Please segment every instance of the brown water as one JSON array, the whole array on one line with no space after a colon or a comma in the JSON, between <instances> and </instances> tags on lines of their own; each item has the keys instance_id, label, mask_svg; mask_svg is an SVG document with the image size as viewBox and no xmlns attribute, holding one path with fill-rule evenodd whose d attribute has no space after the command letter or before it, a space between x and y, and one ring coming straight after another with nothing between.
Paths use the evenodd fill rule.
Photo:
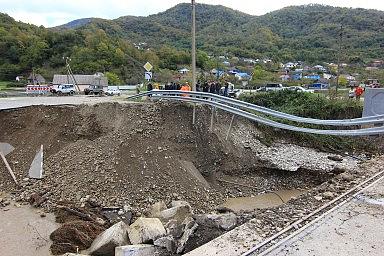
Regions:
<instances>
[{"instance_id":1,"label":"brown water","mask_svg":"<svg viewBox=\"0 0 384 256\"><path fill-rule=\"evenodd\" d=\"M270 193L263 194L253 197L249 197L229 198L222 206L232 210L235 212L246 211L253 211L257 209L263 209L275 207L279 206L287 202L294 197L296 197L304 193L306 191L298 190L283 190Z\"/></svg>"},{"instance_id":2,"label":"brown water","mask_svg":"<svg viewBox=\"0 0 384 256\"><path fill-rule=\"evenodd\" d=\"M0 210L0 256L7 256L26 255L31 256L48 256L52 255L49 249L51 242L49 238L50 233L54 231L58 226L53 215L49 214L45 218L41 218L37 210L28 206L23 206L19 207L11 206L12 207L7 207L8 211Z\"/></svg>"}]
</instances>

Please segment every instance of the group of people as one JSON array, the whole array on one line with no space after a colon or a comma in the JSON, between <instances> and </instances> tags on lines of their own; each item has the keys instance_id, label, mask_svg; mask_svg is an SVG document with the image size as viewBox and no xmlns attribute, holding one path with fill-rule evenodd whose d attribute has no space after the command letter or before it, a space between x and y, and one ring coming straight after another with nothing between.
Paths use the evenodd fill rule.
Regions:
<instances>
[{"instance_id":1,"label":"group of people","mask_svg":"<svg viewBox=\"0 0 384 256\"><path fill-rule=\"evenodd\" d=\"M224 87L220 82L212 81L208 81L202 84L199 80L196 85L196 91L200 92L204 92L227 96L229 95L229 83L227 82L224 83ZM146 90L150 91L156 89L172 90L191 91L192 89L189 83L187 82L183 83L183 84L172 82L173 83L168 83L161 87L159 84L155 84L149 83Z\"/></svg>"},{"instance_id":2,"label":"group of people","mask_svg":"<svg viewBox=\"0 0 384 256\"><path fill-rule=\"evenodd\" d=\"M173 83L168 83L163 86L163 87L158 84L154 84L150 83L147 85L147 90L150 91L155 89L160 90L162 89L167 90L178 90L187 91L191 91L191 87L188 82L185 83L181 85L180 83L176 83L172 82Z\"/></svg>"}]
</instances>

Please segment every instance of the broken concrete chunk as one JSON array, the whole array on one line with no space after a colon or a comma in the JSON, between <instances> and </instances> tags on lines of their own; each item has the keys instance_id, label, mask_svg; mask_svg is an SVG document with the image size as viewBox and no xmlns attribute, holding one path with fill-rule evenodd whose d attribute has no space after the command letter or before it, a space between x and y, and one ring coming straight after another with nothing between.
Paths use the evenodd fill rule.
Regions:
<instances>
[{"instance_id":1,"label":"broken concrete chunk","mask_svg":"<svg viewBox=\"0 0 384 256\"><path fill-rule=\"evenodd\" d=\"M211 188L210 187L210 185L204 177L200 172L195 166L192 162L186 161L181 161L181 160L179 161L184 170L189 174L189 178L196 180L198 182L207 189Z\"/></svg>"},{"instance_id":2,"label":"broken concrete chunk","mask_svg":"<svg viewBox=\"0 0 384 256\"><path fill-rule=\"evenodd\" d=\"M184 230L184 226L179 223L175 220L171 220L166 224L165 228L166 226L167 233L168 235L172 235L173 237L178 239L179 237L180 239L183 234Z\"/></svg>"},{"instance_id":3,"label":"broken concrete chunk","mask_svg":"<svg viewBox=\"0 0 384 256\"><path fill-rule=\"evenodd\" d=\"M191 217L192 215L191 207L188 205L180 205L182 206L178 206L167 209L160 212L159 216L158 216L163 223L166 223L171 220L175 220L179 223L182 223L187 217Z\"/></svg>"},{"instance_id":4,"label":"broken concrete chunk","mask_svg":"<svg viewBox=\"0 0 384 256\"><path fill-rule=\"evenodd\" d=\"M224 214L205 214L195 215L194 217L196 221L199 225L210 226L220 228L227 231L233 229L237 224L237 218L235 214L233 213L228 213Z\"/></svg>"},{"instance_id":5,"label":"broken concrete chunk","mask_svg":"<svg viewBox=\"0 0 384 256\"><path fill-rule=\"evenodd\" d=\"M115 256L151 256L156 255L156 247L152 245L139 244L137 245L132 245L116 247L115 250Z\"/></svg>"},{"instance_id":6,"label":"broken concrete chunk","mask_svg":"<svg viewBox=\"0 0 384 256\"><path fill-rule=\"evenodd\" d=\"M157 246L164 248L166 248L168 252L175 253L176 251L176 242L172 235L168 235L170 236L162 237L154 241L154 245Z\"/></svg>"},{"instance_id":7,"label":"broken concrete chunk","mask_svg":"<svg viewBox=\"0 0 384 256\"><path fill-rule=\"evenodd\" d=\"M115 247L121 246L129 244L127 233L128 227L124 222L119 222L108 229L98 236L93 242L89 250L91 255L114 255Z\"/></svg>"},{"instance_id":8,"label":"broken concrete chunk","mask_svg":"<svg viewBox=\"0 0 384 256\"><path fill-rule=\"evenodd\" d=\"M177 254L181 254L184 250L187 243L190 238L194 233L198 227L198 224L194 222L193 221L193 226L184 230L183 236L179 239L177 248L176 252ZM188 224L187 224L187 226L191 226Z\"/></svg>"},{"instance_id":9,"label":"broken concrete chunk","mask_svg":"<svg viewBox=\"0 0 384 256\"><path fill-rule=\"evenodd\" d=\"M168 209L167 208L167 207L164 201L159 201L161 202L158 202L152 205L151 208L149 216L154 218L159 217L161 211Z\"/></svg>"},{"instance_id":10,"label":"broken concrete chunk","mask_svg":"<svg viewBox=\"0 0 384 256\"><path fill-rule=\"evenodd\" d=\"M130 241L133 244L140 244L152 242L161 237L166 235L166 231L163 225L159 219L157 218L138 218L129 228L128 233Z\"/></svg>"},{"instance_id":11,"label":"broken concrete chunk","mask_svg":"<svg viewBox=\"0 0 384 256\"><path fill-rule=\"evenodd\" d=\"M63 256L89 256L87 255L81 254L71 253L67 253L62 255Z\"/></svg>"}]
</instances>

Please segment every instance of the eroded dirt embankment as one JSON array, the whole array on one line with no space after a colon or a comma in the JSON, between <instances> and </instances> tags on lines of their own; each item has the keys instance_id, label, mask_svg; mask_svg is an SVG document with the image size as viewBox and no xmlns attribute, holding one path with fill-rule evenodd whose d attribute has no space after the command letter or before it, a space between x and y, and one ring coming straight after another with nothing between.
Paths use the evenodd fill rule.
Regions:
<instances>
[{"instance_id":1,"label":"eroded dirt embankment","mask_svg":"<svg viewBox=\"0 0 384 256\"><path fill-rule=\"evenodd\" d=\"M327 159L328 154L290 144L280 141L269 147L260 142L263 135L254 124L242 119L235 119L234 126L228 140L224 140L232 117L221 112L216 112L214 116L214 132L209 132L211 113L209 108L197 107L197 124L193 126L191 120L191 108L187 105L165 103L157 104L120 104L116 103L74 107L29 107L21 109L0 112L0 142L8 142L16 148L8 157L18 179L23 180L21 189L16 189L11 178L6 175L0 176L0 190L9 192L18 190L17 199L27 200L32 193L47 194L49 200L42 205L48 208L54 203L67 200L79 205L82 198L87 196L96 199L102 206L127 206L139 215L144 213L151 204L160 200L167 202L177 199L187 200L198 211L208 211L214 209L228 197L247 196L280 189L308 189L320 184L330 177L323 172L330 172L337 166L341 168L354 168L356 161L349 159L339 163ZM44 171L44 179L40 181L27 180L28 168L41 143L45 148ZM209 183L209 187L195 178L181 161L192 162ZM0 164L0 173L7 173L4 166ZM295 172L287 172L287 170L298 170Z\"/></svg>"}]
</instances>

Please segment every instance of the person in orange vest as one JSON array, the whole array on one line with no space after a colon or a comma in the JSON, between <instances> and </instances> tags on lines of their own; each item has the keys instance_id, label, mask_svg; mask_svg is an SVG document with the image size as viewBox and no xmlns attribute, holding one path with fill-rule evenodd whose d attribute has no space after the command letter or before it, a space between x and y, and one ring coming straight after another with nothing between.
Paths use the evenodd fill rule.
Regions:
<instances>
[{"instance_id":1,"label":"person in orange vest","mask_svg":"<svg viewBox=\"0 0 384 256\"><path fill-rule=\"evenodd\" d=\"M191 88L188 82L186 82L181 88L180 90L183 91L191 91ZM183 94L182 95L183 97L187 97L189 95Z\"/></svg>"},{"instance_id":2,"label":"person in orange vest","mask_svg":"<svg viewBox=\"0 0 384 256\"><path fill-rule=\"evenodd\" d=\"M360 86L358 86L355 88L355 92L356 100L360 101L360 98L363 93L364 93L364 89Z\"/></svg>"}]
</instances>

